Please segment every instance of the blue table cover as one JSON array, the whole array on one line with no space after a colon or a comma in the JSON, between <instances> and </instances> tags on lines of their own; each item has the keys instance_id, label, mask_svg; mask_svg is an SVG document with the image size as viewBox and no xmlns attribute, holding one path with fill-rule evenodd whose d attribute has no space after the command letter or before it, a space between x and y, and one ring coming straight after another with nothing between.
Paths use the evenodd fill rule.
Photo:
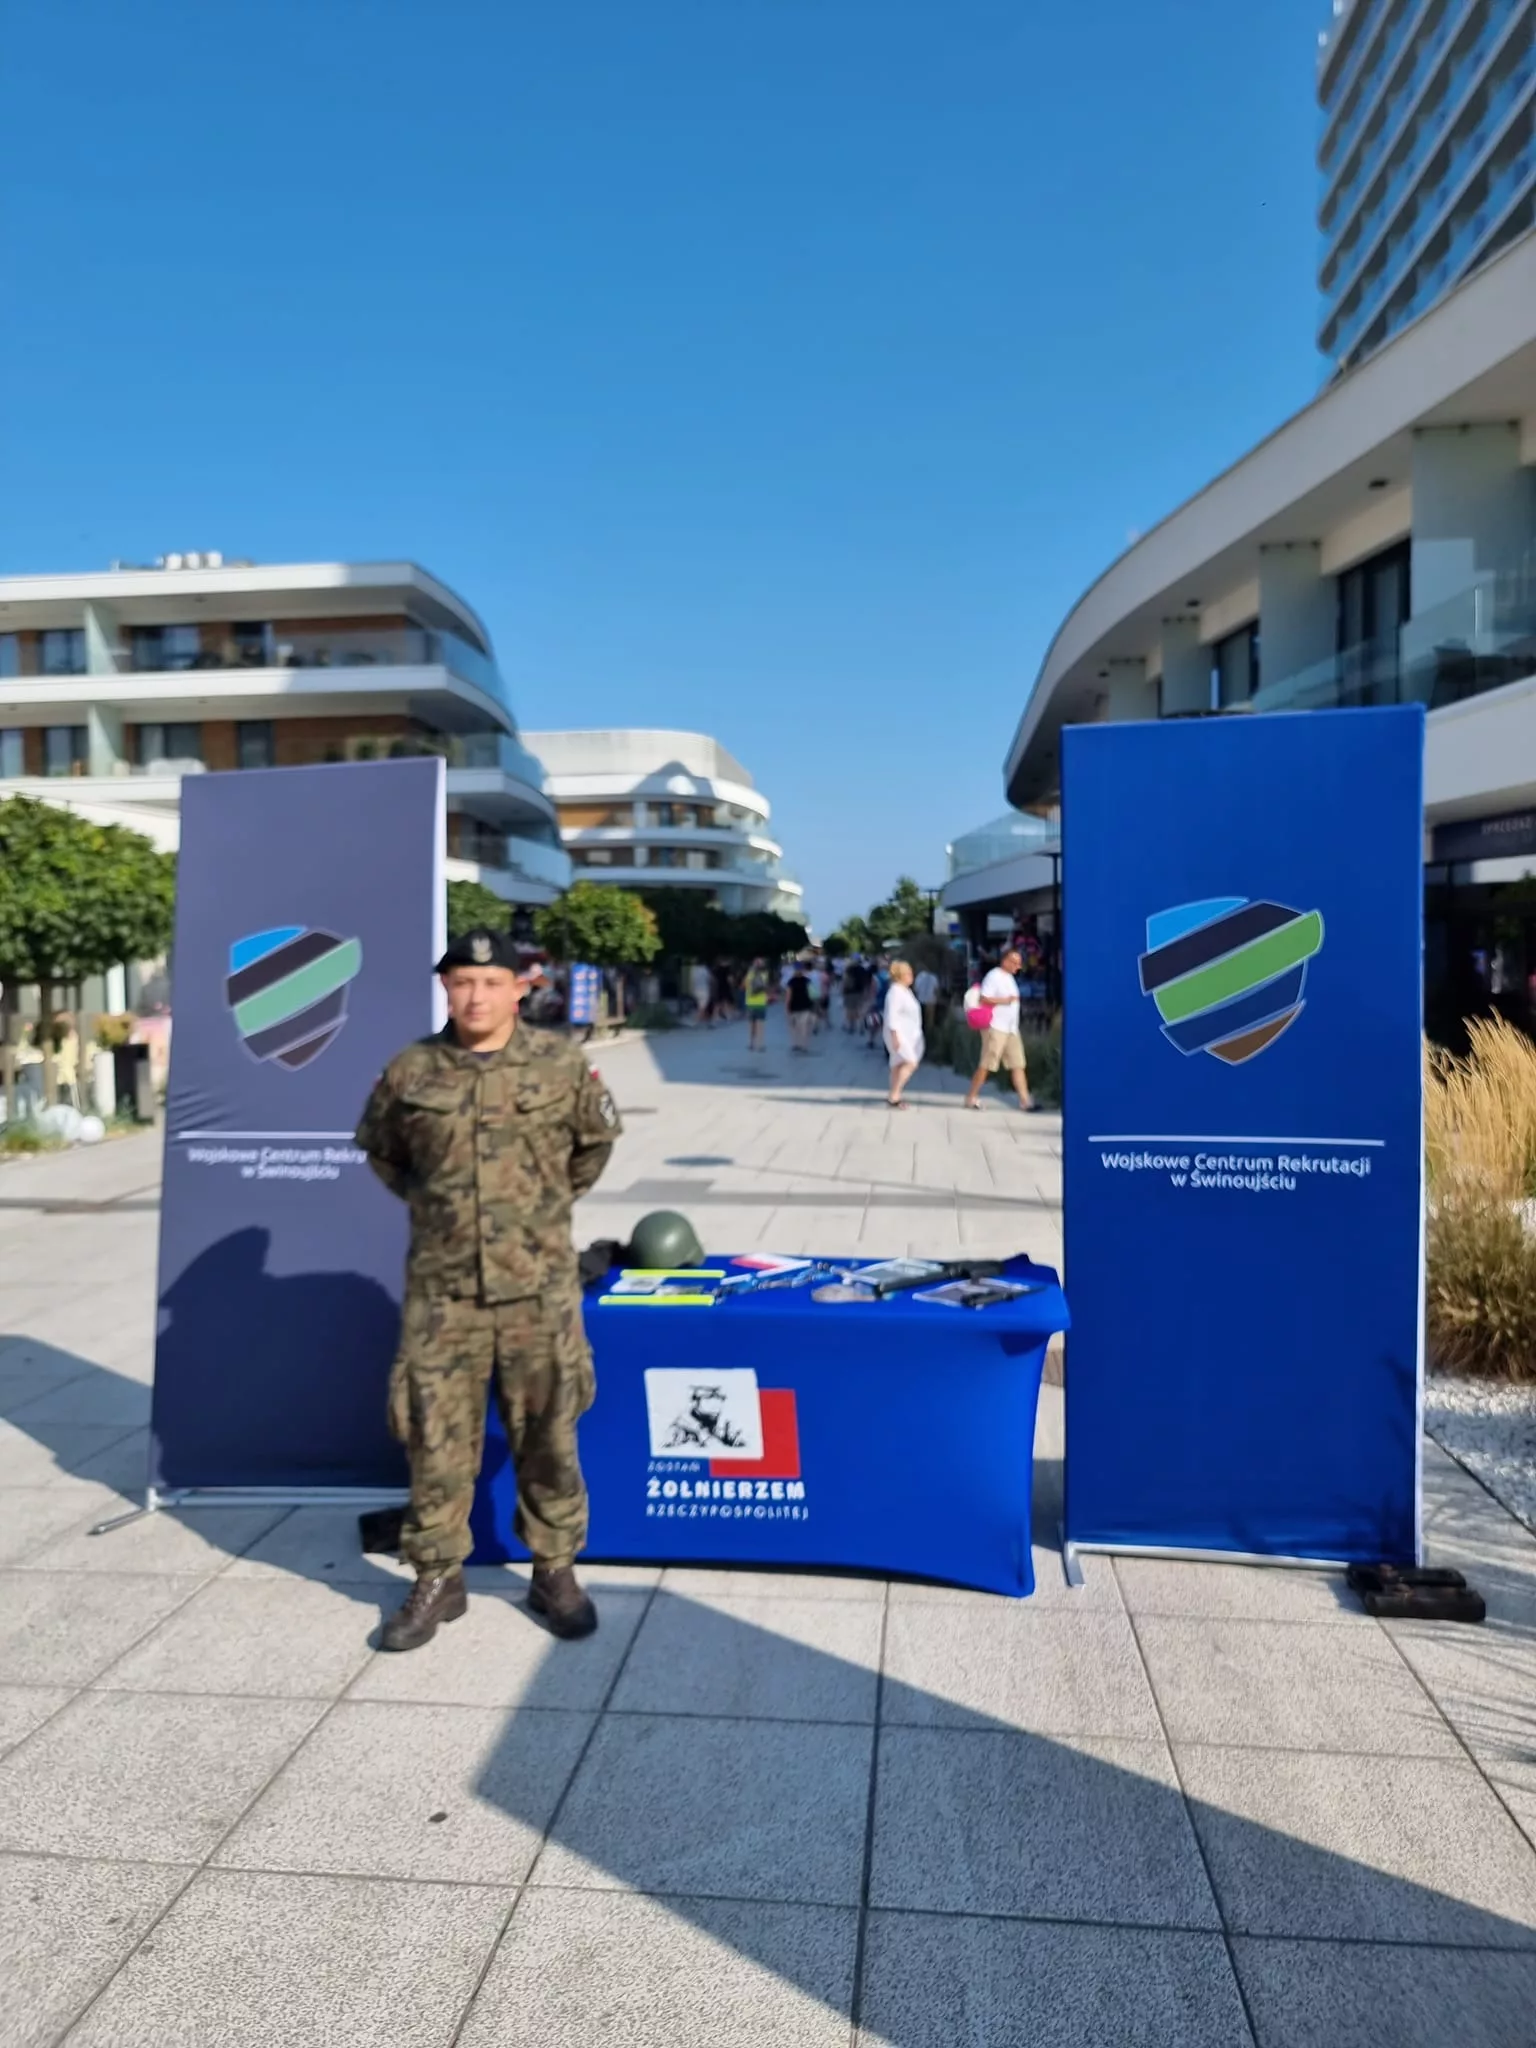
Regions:
<instances>
[{"instance_id":1,"label":"blue table cover","mask_svg":"<svg viewBox=\"0 0 1536 2048\"><path fill-rule=\"evenodd\" d=\"M817 1303L808 1288L764 1289L701 1307L604 1305L601 1284L586 1295L585 1316L597 1371L597 1402L581 1424L580 1453L591 1499L589 1559L837 1567L922 1576L1017 1596L1031 1593L1031 1482L1037 1398L1048 1342L1069 1320L1056 1272L1016 1258L1004 1277L1035 1282L1041 1290L978 1311L922 1302L911 1293L860 1303ZM511 1532L516 1485L494 1400L472 1521L476 1564L527 1556ZM706 1263L736 1271L727 1257Z\"/></svg>"}]
</instances>

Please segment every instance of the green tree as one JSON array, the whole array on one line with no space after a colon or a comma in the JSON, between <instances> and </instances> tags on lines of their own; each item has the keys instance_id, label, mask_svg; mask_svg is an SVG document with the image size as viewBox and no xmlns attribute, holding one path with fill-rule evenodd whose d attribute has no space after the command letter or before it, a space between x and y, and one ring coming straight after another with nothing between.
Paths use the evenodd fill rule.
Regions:
<instances>
[{"instance_id":1,"label":"green tree","mask_svg":"<svg viewBox=\"0 0 1536 2048\"><path fill-rule=\"evenodd\" d=\"M777 958L805 947L809 938L804 925L771 912L727 914L710 904L701 892L677 887L642 891L643 899L656 916L662 955L669 959L748 962L755 957Z\"/></svg>"},{"instance_id":2,"label":"green tree","mask_svg":"<svg viewBox=\"0 0 1536 2048\"><path fill-rule=\"evenodd\" d=\"M558 902L539 910L534 923L538 942L555 960L584 962L600 967L617 968L647 964L661 948L655 913L635 893L617 886L579 882Z\"/></svg>"},{"instance_id":3,"label":"green tree","mask_svg":"<svg viewBox=\"0 0 1536 2048\"><path fill-rule=\"evenodd\" d=\"M830 937L842 943L845 952L869 953L877 949L875 935L868 920L858 915L847 917L836 929Z\"/></svg>"},{"instance_id":4,"label":"green tree","mask_svg":"<svg viewBox=\"0 0 1536 2048\"><path fill-rule=\"evenodd\" d=\"M511 922L511 906L483 883L465 880L450 880L447 884L447 933L450 941L480 927L498 930L508 930Z\"/></svg>"},{"instance_id":5,"label":"green tree","mask_svg":"<svg viewBox=\"0 0 1536 2048\"><path fill-rule=\"evenodd\" d=\"M803 923L767 911L744 914L727 920L730 929L726 951L734 959L748 961L754 958L778 959L801 950L808 944L809 935Z\"/></svg>"},{"instance_id":6,"label":"green tree","mask_svg":"<svg viewBox=\"0 0 1536 2048\"><path fill-rule=\"evenodd\" d=\"M652 912L656 920L662 955L670 959L709 960L728 952L731 920L715 907L701 890L672 887L638 892L641 900Z\"/></svg>"},{"instance_id":7,"label":"green tree","mask_svg":"<svg viewBox=\"0 0 1536 2048\"><path fill-rule=\"evenodd\" d=\"M0 983L4 983L7 1005L17 985L38 985L47 1011L55 984L76 982L124 963L158 958L170 944L174 920L175 860L143 836L120 826L98 826L70 812L19 795L0 802Z\"/></svg>"},{"instance_id":8,"label":"green tree","mask_svg":"<svg viewBox=\"0 0 1536 2048\"><path fill-rule=\"evenodd\" d=\"M931 931L933 920L931 899L910 876L900 876L889 899L870 910L868 924L877 945L886 946L914 933Z\"/></svg>"}]
</instances>

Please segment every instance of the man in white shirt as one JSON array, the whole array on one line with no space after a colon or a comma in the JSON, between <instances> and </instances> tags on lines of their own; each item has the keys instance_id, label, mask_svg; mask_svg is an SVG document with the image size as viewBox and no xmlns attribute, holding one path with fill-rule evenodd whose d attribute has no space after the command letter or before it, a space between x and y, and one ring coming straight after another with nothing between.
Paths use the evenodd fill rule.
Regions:
<instances>
[{"instance_id":1,"label":"man in white shirt","mask_svg":"<svg viewBox=\"0 0 1536 2048\"><path fill-rule=\"evenodd\" d=\"M1010 1074L1022 1110L1032 1110L1034 1105L1028 1089L1025 1058L1020 1031L1020 1001L1016 975L1023 961L1017 949L1009 948L998 965L983 978L980 991L983 1002L991 1006L991 1022L983 1034L981 1060L972 1079L965 1103L966 1109L980 1109L979 1098L988 1076L1005 1066Z\"/></svg>"}]
</instances>

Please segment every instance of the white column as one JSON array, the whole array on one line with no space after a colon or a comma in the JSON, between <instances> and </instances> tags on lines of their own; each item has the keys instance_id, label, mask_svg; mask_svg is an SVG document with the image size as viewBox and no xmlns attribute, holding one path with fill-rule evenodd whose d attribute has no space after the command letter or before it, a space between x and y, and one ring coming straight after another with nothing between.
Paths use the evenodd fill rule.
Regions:
<instances>
[{"instance_id":1,"label":"white column","mask_svg":"<svg viewBox=\"0 0 1536 2048\"><path fill-rule=\"evenodd\" d=\"M115 613L108 607L98 603L85 605L83 617L87 670L90 674L115 674L122 665L119 658L119 629Z\"/></svg>"},{"instance_id":2,"label":"white column","mask_svg":"<svg viewBox=\"0 0 1536 2048\"><path fill-rule=\"evenodd\" d=\"M1212 702L1212 658L1210 648L1201 643L1198 617L1180 616L1163 620L1161 630L1162 670L1159 701L1161 715L1210 710Z\"/></svg>"},{"instance_id":3,"label":"white column","mask_svg":"<svg viewBox=\"0 0 1536 2048\"><path fill-rule=\"evenodd\" d=\"M93 776L110 776L126 765L124 721L116 707L92 704L87 713L88 745L88 771Z\"/></svg>"},{"instance_id":4,"label":"white column","mask_svg":"<svg viewBox=\"0 0 1536 2048\"><path fill-rule=\"evenodd\" d=\"M1110 659L1102 677L1102 717L1111 721L1152 720L1158 716L1158 686L1147 678L1145 659Z\"/></svg>"},{"instance_id":5,"label":"white column","mask_svg":"<svg viewBox=\"0 0 1536 2048\"><path fill-rule=\"evenodd\" d=\"M1411 601L1415 618L1462 595L1479 581L1519 566L1536 539L1536 472L1522 465L1520 426L1511 423L1415 430L1412 461Z\"/></svg>"},{"instance_id":6,"label":"white column","mask_svg":"<svg viewBox=\"0 0 1536 2048\"><path fill-rule=\"evenodd\" d=\"M1260 547L1259 687L1283 681L1332 658L1337 648L1337 598L1335 581L1320 572L1320 546L1310 541Z\"/></svg>"}]
</instances>

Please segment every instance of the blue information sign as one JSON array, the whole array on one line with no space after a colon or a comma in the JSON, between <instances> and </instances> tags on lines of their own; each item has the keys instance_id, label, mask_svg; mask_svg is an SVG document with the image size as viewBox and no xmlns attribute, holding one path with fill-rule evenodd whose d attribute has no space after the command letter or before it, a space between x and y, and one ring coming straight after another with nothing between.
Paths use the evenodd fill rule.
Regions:
<instances>
[{"instance_id":1,"label":"blue information sign","mask_svg":"<svg viewBox=\"0 0 1536 2048\"><path fill-rule=\"evenodd\" d=\"M567 1021L572 1024L591 1024L597 1022L599 1007L600 978L597 967L578 963L572 965L569 971L569 995Z\"/></svg>"},{"instance_id":2,"label":"blue information sign","mask_svg":"<svg viewBox=\"0 0 1536 2048\"><path fill-rule=\"evenodd\" d=\"M385 1426L385 1387L397 1333L406 1217L378 1183L351 1138L365 1098L386 1061L433 1026L431 964L443 948L443 764L426 759L189 777L183 786L174 962L174 1017L162 1207L151 1482L163 1488L379 1487L403 1483L404 1459Z\"/></svg>"},{"instance_id":3,"label":"blue information sign","mask_svg":"<svg viewBox=\"0 0 1536 2048\"><path fill-rule=\"evenodd\" d=\"M1418 1549L1422 1270L1422 710L1393 709L1068 728L1063 735L1065 993L1064 1251L1074 1313L1066 1371L1066 1534L1079 1545L1206 1550L1302 1558L1413 1561Z\"/></svg>"}]
</instances>

